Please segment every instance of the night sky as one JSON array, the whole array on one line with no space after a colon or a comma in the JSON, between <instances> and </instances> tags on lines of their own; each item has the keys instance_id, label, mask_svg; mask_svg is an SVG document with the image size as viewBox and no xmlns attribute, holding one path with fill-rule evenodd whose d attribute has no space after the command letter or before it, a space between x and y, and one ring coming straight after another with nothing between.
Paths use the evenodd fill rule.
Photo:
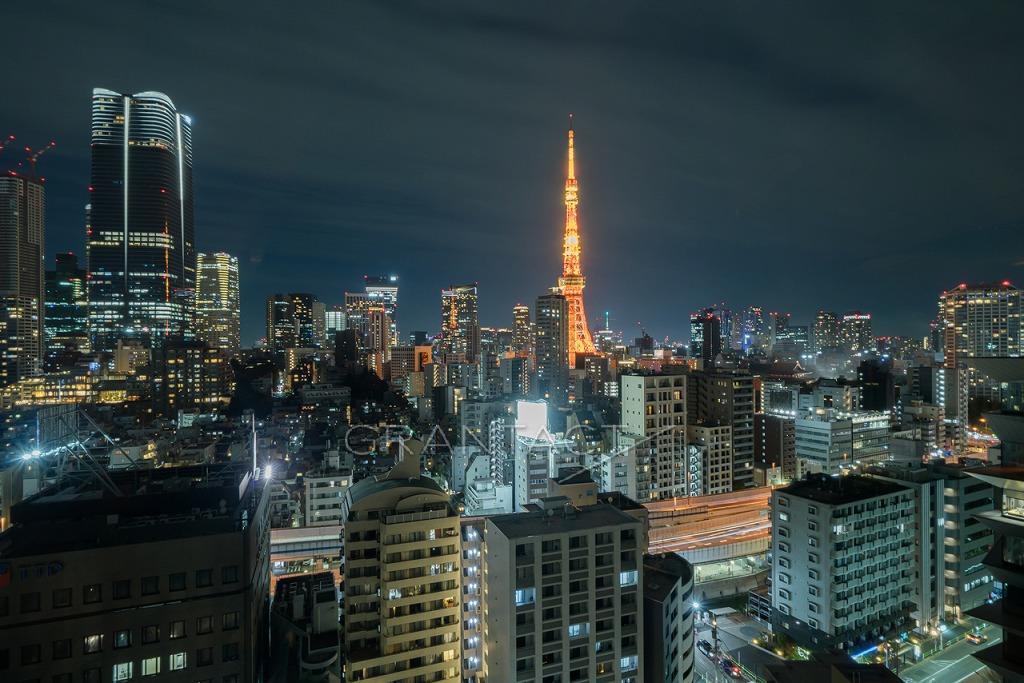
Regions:
<instances>
[{"instance_id":1,"label":"night sky","mask_svg":"<svg viewBox=\"0 0 1024 683\"><path fill-rule=\"evenodd\" d=\"M575 112L587 309L592 319L609 309L614 327L636 337L638 320L656 337L684 338L692 309L725 299L735 310L750 304L790 311L802 323L819 307L873 311L876 333L923 335L940 290L964 280L1024 280L1024 40L1024 5L1017 3L807 3L664 3L640 9L620 2L313 3L51 2L6 2L0 134L36 146L55 138L59 146L39 163L48 180L47 251L83 251L89 164L90 95L95 85L125 92L160 90L193 118L198 249L237 253L241 263L243 342L250 344L264 331L263 300L272 292L311 291L329 304L340 303L344 289L361 289L363 273L397 273L401 279L399 329L437 330L442 286L478 280L482 324L510 325L512 304L532 301L559 276L566 116ZM0 154L4 169L19 157L8 150Z\"/></svg>"}]
</instances>

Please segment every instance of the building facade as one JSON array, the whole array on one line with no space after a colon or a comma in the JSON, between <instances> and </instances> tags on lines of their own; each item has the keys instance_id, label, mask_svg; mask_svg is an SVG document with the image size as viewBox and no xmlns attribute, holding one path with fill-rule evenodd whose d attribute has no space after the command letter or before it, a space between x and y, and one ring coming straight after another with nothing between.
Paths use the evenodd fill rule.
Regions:
<instances>
[{"instance_id":1,"label":"building facade","mask_svg":"<svg viewBox=\"0 0 1024 683\"><path fill-rule=\"evenodd\" d=\"M814 650L833 648L847 650L909 628L915 590L913 558L915 539L915 503L913 491L899 484L853 475L836 478L819 473L772 492L771 589L774 631L783 631L803 647Z\"/></svg>"},{"instance_id":2,"label":"building facade","mask_svg":"<svg viewBox=\"0 0 1024 683\"><path fill-rule=\"evenodd\" d=\"M92 162L87 224L88 291L90 330L94 350L112 352L119 338L139 339L158 347L167 336L192 336L195 299L196 261L193 212L191 119L178 112L170 98L160 92L145 92L129 95L98 88L92 94Z\"/></svg>"},{"instance_id":3,"label":"building facade","mask_svg":"<svg viewBox=\"0 0 1024 683\"><path fill-rule=\"evenodd\" d=\"M44 332L44 293L45 285L43 260L45 244L45 190L41 180L13 173L0 178L0 324L0 379L1 383L10 383L41 373L45 347Z\"/></svg>"},{"instance_id":4,"label":"building facade","mask_svg":"<svg viewBox=\"0 0 1024 683\"><path fill-rule=\"evenodd\" d=\"M197 336L214 348L224 352L230 357L236 354L241 347L240 324L240 303L238 258L226 253L200 253L197 257L197 296L196 300Z\"/></svg>"}]
</instances>

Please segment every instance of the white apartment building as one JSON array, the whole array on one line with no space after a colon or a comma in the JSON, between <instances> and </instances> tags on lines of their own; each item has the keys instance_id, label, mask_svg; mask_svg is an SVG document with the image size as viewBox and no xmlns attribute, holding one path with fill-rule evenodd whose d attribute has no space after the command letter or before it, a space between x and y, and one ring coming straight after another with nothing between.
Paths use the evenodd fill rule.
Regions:
<instances>
[{"instance_id":1,"label":"white apartment building","mask_svg":"<svg viewBox=\"0 0 1024 683\"><path fill-rule=\"evenodd\" d=\"M635 494L638 502L668 499L687 495L686 421L687 417L686 375L624 375L620 377L621 417L621 434L617 434L617 446L636 449L635 461L638 472L638 489Z\"/></svg>"},{"instance_id":2,"label":"white apartment building","mask_svg":"<svg viewBox=\"0 0 1024 683\"><path fill-rule=\"evenodd\" d=\"M784 632L807 649L839 648L847 651L914 626L909 615L914 608L916 511L914 491L898 483L856 475L838 476L815 474L772 493L771 593L773 629Z\"/></svg>"}]
</instances>

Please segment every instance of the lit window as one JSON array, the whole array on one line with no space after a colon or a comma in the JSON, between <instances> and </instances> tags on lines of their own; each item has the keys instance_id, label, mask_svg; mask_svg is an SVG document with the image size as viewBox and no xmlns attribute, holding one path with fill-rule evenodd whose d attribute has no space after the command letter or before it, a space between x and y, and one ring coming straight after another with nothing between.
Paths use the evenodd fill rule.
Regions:
<instances>
[{"instance_id":1,"label":"lit window","mask_svg":"<svg viewBox=\"0 0 1024 683\"><path fill-rule=\"evenodd\" d=\"M146 658L141 661L141 676L152 676L160 673L160 664L161 658L159 657L154 657Z\"/></svg>"},{"instance_id":2,"label":"lit window","mask_svg":"<svg viewBox=\"0 0 1024 683\"><path fill-rule=\"evenodd\" d=\"M126 662L113 665L112 674L112 680L115 682L126 681L131 679L133 675L133 662Z\"/></svg>"},{"instance_id":3,"label":"lit window","mask_svg":"<svg viewBox=\"0 0 1024 683\"><path fill-rule=\"evenodd\" d=\"M172 671L184 670L187 665L187 660L186 653L181 652L179 653L174 653L169 656L169 669Z\"/></svg>"},{"instance_id":4,"label":"lit window","mask_svg":"<svg viewBox=\"0 0 1024 683\"><path fill-rule=\"evenodd\" d=\"M515 602L516 606L520 606L528 604L533 604L535 601L535 588L529 588L517 589L515 592Z\"/></svg>"}]
</instances>

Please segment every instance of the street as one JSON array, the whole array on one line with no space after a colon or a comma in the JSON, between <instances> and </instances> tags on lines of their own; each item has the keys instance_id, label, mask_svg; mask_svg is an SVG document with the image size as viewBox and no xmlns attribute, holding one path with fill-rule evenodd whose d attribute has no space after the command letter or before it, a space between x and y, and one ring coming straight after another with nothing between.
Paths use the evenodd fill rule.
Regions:
<instances>
[{"instance_id":1,"label":"street","mask_svg":"<svg viewBox=\"0 0 1024 683\"><path fill-rule=\"evenodd\" d=\"M900 671L900 678L909 683L979 683L996 680L986 668L970 655L976 650L1000 642L1000 635L997 629L988 629L989 639L985 644L975 645L963 639L938 653Z\"/></svg>"}]
</instances>

